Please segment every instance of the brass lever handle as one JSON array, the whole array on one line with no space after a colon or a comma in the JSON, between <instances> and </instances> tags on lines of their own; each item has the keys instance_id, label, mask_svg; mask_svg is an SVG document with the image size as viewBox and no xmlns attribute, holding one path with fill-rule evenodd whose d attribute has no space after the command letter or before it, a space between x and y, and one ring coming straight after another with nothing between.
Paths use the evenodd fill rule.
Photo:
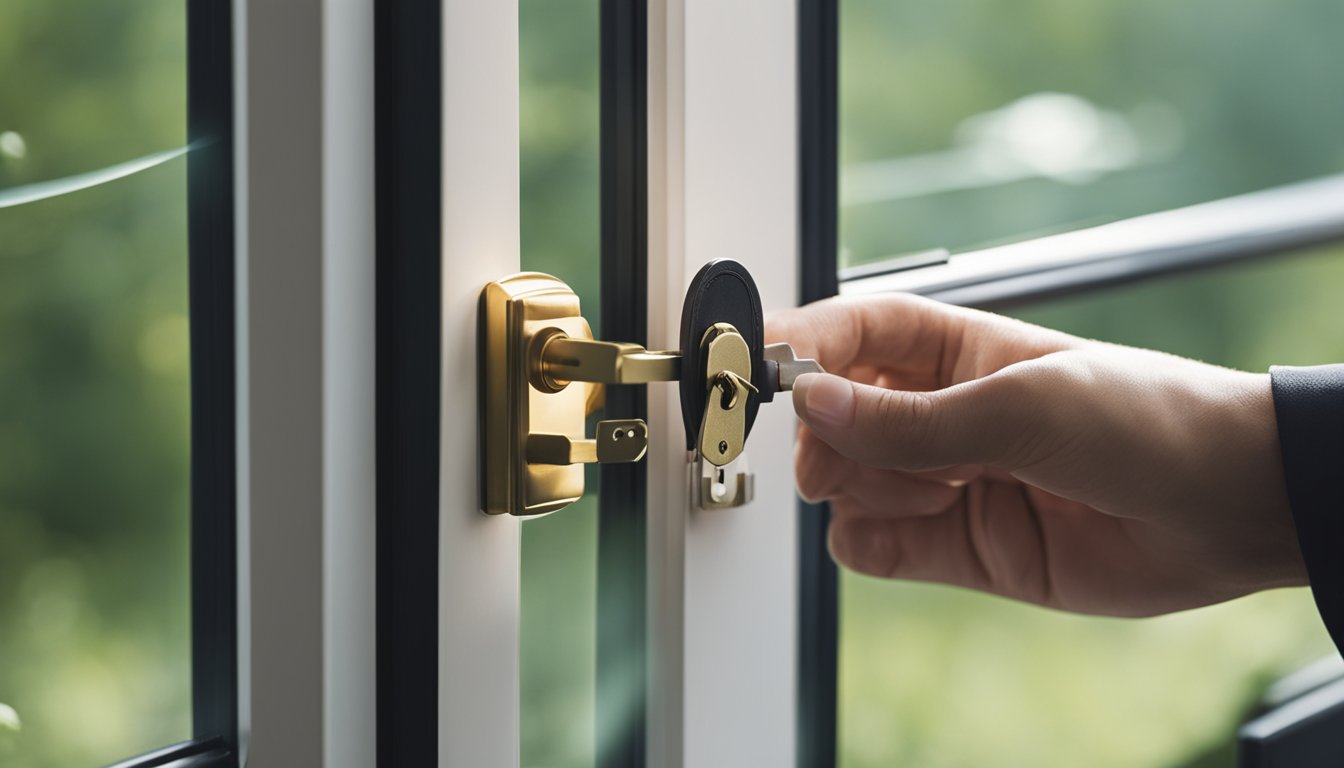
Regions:
<instances>
[{"instance_id":1,"label":"brass lever handle","mask_svg":"<svg viewBox=\"0 0 1344 768\"><path fill-rule=\"evenodd\" d=\"M527 461L534 464L565 465L587 463L632 463L642 459L647 449L648 441L647 425L640 419L602 420L597 425L595 438L576 440L565 434L535 433L528 436L527 447Z\"/></svg>"},{"instance_id":2,"label":"brass lever handle","mask_svg":"<svg viewBox=\"0 0 1344 768\"><path fill-rule=\"evenodd\" d=\"M573 381L609 384L639 384L663 381L675 381L680 378L681 354L676 351L650 351L637 344L573 338L556 328L534 338L529 373L530 381L542 391L557 392Z\"/></svg>"}]
</instances>

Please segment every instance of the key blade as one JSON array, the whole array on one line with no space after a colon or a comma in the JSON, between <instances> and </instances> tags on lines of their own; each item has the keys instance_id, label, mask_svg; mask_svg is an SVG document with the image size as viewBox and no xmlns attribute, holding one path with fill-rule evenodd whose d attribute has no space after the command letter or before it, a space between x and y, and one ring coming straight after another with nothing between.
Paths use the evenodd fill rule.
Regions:
<instances>
[{"instance_id":1,"label":"key blade","mask_svg":"<svg viewBox=\"0 0 1344 768\"><path fill-rule=\"evenodd\" d=\"M778 374L777 391L791 391L798 376L808 373L821 373L825 371L814 359L798 359L792 347L787 343L767 344L763 350L763 359L776 363Z\"/></svg>"}]
</instances>

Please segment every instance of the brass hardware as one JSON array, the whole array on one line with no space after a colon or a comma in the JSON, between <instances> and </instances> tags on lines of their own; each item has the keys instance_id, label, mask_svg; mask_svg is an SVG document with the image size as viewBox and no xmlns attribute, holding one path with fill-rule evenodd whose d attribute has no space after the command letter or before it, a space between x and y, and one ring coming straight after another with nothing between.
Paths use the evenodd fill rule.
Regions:
<instances>
[{"instance_id":1,"label":"brass hardware","mask_svg":"<svg viewBox=\"0 0 1344 768\"><path fill-rule=\"evenodd\" d=\"M553 332L537 340L539 349L532 354L530 379L553 391L558 391L571 381L578 381L611 384L638 384L662 381L676 381L680 378L681 354L674 351L649 351L637 344L571 338L562 332Z\"/></svg>"},{"instance_id":2,"label":"brass hardware","mask_svg":"<svg viewBox=\"0 0 1344 768\"><path fill-rule=\"evenodd\" d=\"M754 497L754 475L748 470L746 454L742 454L738 458L724 466L715 466L702 455L696 462L699 469L699 507L706 510L723 509L743 506L751 502Z\"/></svg>"},{"instance_id":3,"label":"brass hardware","mask_svg":"<svg viewBox=\"0 0 1344 768\"><path fill-rule=\"evenodd\" d=\"M585 437L586 417L603 406L605 386L680 380L683 369L680 351L650 351L637 344L594 340L575 293L561 280L539 273L522 273L486 285L481 294L479 308L478 371L481 507L486 513L531 516L552 513L583 497L585 463L637 462L648 452L648 426L638 418L598 421L593 438ZM775 392L789 389L798 374L816 369L814 361L797 361L787 345L767 346L758 378L753 383L753 354L747 340L730 323L716 323L703 334L698 352L704 363L705 405L698 436L698 502L705 509L740 506L751 501L755 485L744 454L748 402L768 401Z\"/></svg>"},{"instance_id":4,"label":"brass hardware","mask_svg":"<svg viewBox=\"0 0 1344 768\"><path fill-rule=\"evenodd\" d=\"M532 464L565 465L587 463L628 463L640 461L646 453L648 440L647 425L638 419L600 421L597 426L595 438L576 440L567 435L555 434L532 434L528 436L527 461Z\"/></svg>"},{"instance_id":5,"label":"brass hardware","mask_svg":"<svg viewBox=\"0 0 1344 768\"><path fill-rule=\"evenodd\" d=\"M748 393L757 391L750 383L751 373L751 355L746 341L731 324L717 323L706 330L701 342L705 350L706 370L706 387L712 391L706 401L698 444L700 455L715 466L723 466L738 458L744 447L746 428L746 413Z\"/></svg>"},{"instance_id":6,"label":"brass hardware","mask_svg":"<svg viewBox=\"0 0 1344 768\"><path fill-rule=\"evenodd\" d=\"M578 500L584 492L584 464L640 461L647 449L648 428L640 419L617 419L598 422L595 437L584 439L586 415L601 407L603 384L625 384L677 379L681 357L675 352L651 352L638 345L594 341L587 321L581 315L578 297L561 280L539 273L522 273L488 284L482 291L479 309L479 361L481 509L490 514L539 515L550 513Z\"/></svg>"}]
</instances>

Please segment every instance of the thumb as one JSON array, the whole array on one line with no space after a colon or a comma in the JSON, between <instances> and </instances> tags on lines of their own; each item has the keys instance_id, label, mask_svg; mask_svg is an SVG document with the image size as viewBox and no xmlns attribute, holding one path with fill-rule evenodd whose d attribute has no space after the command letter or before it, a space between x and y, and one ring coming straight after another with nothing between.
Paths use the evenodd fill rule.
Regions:
<instances>
[{"instance_id":1,"label":"thumb","mask_svg":"<svg viewBox=\"0 0 1344 768\"><path fill-rule=\"evenodd\" d=\"M793 395L795 410L813 433L843 455L865 465L882 468L918 471L963 464L987 464L1011 469L1027 445L1038 445L1044 429L1036 403L1041 399L1017 378L1000 373L933 392L901 391L855 383L831 374L805 374L794 383Z\"/></svg>"}]
</instances>

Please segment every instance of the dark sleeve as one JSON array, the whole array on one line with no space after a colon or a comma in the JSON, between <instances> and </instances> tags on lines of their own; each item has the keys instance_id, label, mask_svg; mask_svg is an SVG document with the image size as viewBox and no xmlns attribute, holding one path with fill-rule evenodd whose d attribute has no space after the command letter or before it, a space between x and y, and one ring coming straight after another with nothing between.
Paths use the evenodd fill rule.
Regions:
<instances>
[{"instance_id":1,"label":"dark sleeve","mask_svg":"<svg viewBox=\"0 0 1344 768\"><path fill-rule=\"evenodd\" d=\"M1270 371L1286 486L1299 541L1316 604L1336 646L1344 651L1344 364L1312 367L1273 367Z\"/></svg>"}]
</instances>

